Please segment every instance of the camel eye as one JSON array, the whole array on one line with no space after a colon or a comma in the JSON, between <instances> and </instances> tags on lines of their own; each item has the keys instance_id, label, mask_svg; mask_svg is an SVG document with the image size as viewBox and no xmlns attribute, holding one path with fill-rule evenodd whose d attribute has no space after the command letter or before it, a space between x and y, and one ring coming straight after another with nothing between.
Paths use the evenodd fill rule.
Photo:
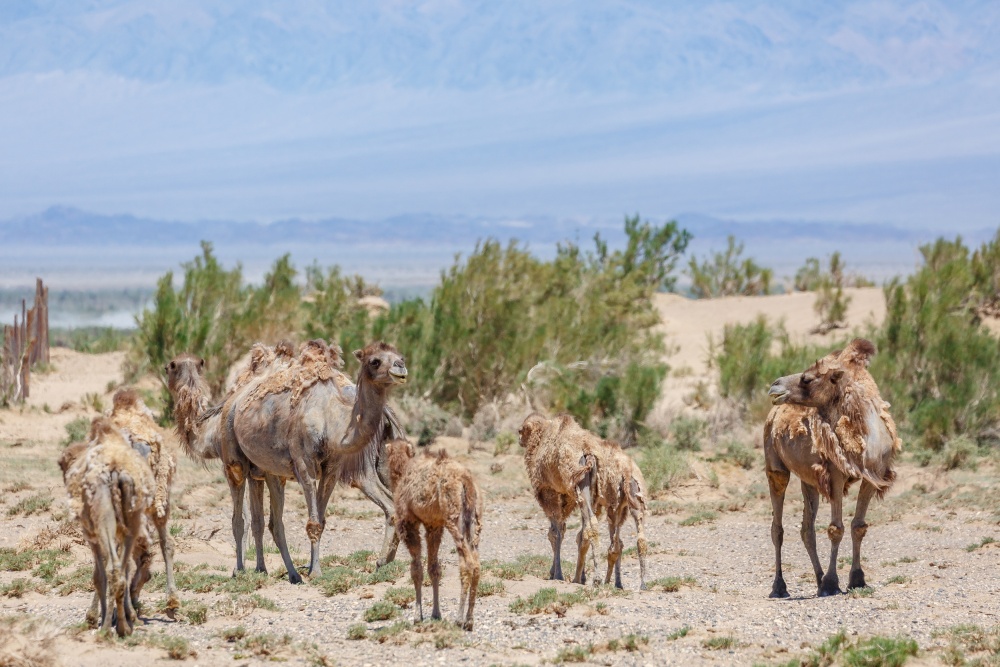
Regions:
<instances>
[{"instance_id":1,"label":"camel eye","mask_svg":"<svg viewBox=\"0 0 1000 667\"><path fill-rule=\"evenodd\" d=\"M381 364L381 360L377 358L373 358L369 363L372 368L378 368Z\"/></svg>"},{"instance_id":2,"label":"camel eye","mask_svg":"<svg viewBox=\"0 0 1000 667\"><path fill-rule=\"evenodd\" d=\"M176 368L176 363L175 361L171 361L169 364L168 369L171 370L175 370Z\"/></svg>"},{"instance_id":3,"label":"camel eye","mask_svg":"<svg viewBox=\"0 0 1000 667\"><path fill-rule=\"evenodd\" d=\"M803 376L800 381L802 385L807 386L812 382L812 378L811 378L807 376Z\"/></svg>"}]
</instances>

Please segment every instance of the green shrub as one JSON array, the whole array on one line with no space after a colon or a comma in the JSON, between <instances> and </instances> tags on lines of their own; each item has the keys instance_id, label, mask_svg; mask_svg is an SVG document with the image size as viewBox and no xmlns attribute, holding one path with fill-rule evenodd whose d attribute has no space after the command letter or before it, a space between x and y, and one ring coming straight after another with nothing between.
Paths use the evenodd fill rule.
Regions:
<instances>
[{"instance_id":1,"label":"green shrub","mask_svg":"<svg viewBox=\"0 0 1000 667\"><path fill-rule=\"evenodd\" d=\"M364 621L371 622L387 620L395 617L398 613L398 606L390 602L385 600L376 602L364 612Z\"/></svg>"},{"instance_id":2,"label":"green shrub","mask_svg":"<svg viewBox=\"0 0 1000 667\"><path fill-rule=\"evenodd\" d=\"M916 655L918 651L918 646L915 640L908 637L891 638L883 637L873 637L866 640L860 641L857 645L846 648L843 653L843 663L848 667L900 667L905 664L908 658Z\"/></svg>"},{"instance_id":3,"label":"green shrub","mask_svg":"<svg viewBox=\"0 0 1000 667\"><path fill-rule=\"evenodd\" d=\"M694 256L689 261L687 272L692 281L691 292L697 298L708 298L738 295L754 296L770 294L773 270L757 265L752 258L743 258L744 243L736 241L734 235L728 235L726 249L721 252L715 252L700 263Z\"/></svg>"},{"instance_id":4,"label":"green shrub","mask_svg":"<svg viewBox=\"0 0 1000 667\"><path fill-rule=\"evenodd\" d=\"M643 439L637 461L647 484L649 493L654 495L670 488L678 481L688 474L689 468L685 455L652 434L647 434Z\"/></svg>"},{"instance_id":5,"label":"green shrub","mask_svg":"<svg viewBox=\"0 0 1000 667\"><path fill-rule=\"evenodd\" d=\"M701 438L705 432L706 428L706 421L696 417L679 416L671 422L669 429L672 443L678 450L685 451L701 451Z\"/></svg>"},{"instance_id":6,"label":"green shrub","mask_svg":"<svg viewBox=\"0 0 1000 667\"><path fill-rule=\"evenodd\" d=\"M66 436L61 444L67 446L72 443L86 440L91 424L91 420L86 417L78 417L65 425Z\"/></svg>"}]
</instances>

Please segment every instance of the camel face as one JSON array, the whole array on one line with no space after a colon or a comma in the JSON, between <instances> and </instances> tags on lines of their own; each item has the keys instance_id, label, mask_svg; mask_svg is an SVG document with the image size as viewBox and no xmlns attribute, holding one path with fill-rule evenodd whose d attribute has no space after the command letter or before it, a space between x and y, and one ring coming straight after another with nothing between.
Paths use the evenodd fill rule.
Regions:
<instances>
[{"instance_id":1,"label":"camel face","mask_svg":"<svg viewBox=\"0 0 1000 667\"><path fill-rule=\"evenodd\" d=\"M805 372L779 378L771 386L768 393L774 405L791 404L817 408L835 403L841 394L845 371L838 367L828 367L823 359Z\"/></svg>"},{"instance_id":2,"label":"camel face","mask_svg":"<svg viewBox=\"0 0 1000 667\"><path fill-rule=\"evenodd\" d=\"M354 354L361 364L361 373L371 384L387 386L405 384L408 373L405 364L405 359L393 346L383 342L377 342L371 344L363 349L355 351Z\"/></svg>"},{"instance_id":3,"label":"camel face","mask_svg":"<svg viewBox=\"0 0 1000 667\"><path fill-rule=\"evenodd\" d=\"M171 360L164 368L168 381L168 388L172 393L181 386L194 384L196 380L202 377L206 368L205 360L186 353L184 353Z\"/></svg>"}]
</instances>

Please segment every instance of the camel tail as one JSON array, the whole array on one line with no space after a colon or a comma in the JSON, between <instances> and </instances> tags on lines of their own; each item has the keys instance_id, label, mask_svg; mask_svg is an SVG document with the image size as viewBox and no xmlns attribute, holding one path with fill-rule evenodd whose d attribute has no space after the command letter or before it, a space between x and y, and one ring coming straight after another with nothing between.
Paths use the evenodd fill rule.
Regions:
<instances>
[{"instance_id":1,"label":"camel tail","mask_svg":"<svg viewBox=\"0 0 1000 667\"><path fill-rule=\"evenodd\" d=\"M640 510L645 508L645 501L642 489L638 481L635 477L629 476L624 483L625 498L631 510Z\"/></svg>"},{"instance_id":2,"label":"camel tail","mask_svg":"<svg viewBox=\"0 0 1000 667\"><path fill-rule=\"evenodd\" d=\"M110 481L111 497L116 523L119 525L125 525L125 508L131 499L131 480L123 476L118 472L112 472Z\"/></svg>"}]
</instances>

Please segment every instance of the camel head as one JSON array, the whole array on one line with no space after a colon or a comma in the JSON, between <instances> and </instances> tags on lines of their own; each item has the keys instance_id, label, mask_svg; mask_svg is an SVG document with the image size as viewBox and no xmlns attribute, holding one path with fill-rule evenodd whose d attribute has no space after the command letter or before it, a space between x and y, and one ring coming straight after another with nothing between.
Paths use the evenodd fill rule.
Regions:
<instances>
[{"instance_id":1,"label":"camel head","mask_svg":"<svg viewBox=\"0 0 1000 667\"><path fill-rule=\"evenodd\" d=\"M182 387L194 387L199 386L203 388L205 393L209 392L207 382L204 378L206 363L204 359L185 353L171 360L164 368L167 378L169 391L174 395Z\"/></svg>"},{"instance_id":2,"label":"camel head","mask_svg":"<svg viewBox=\"0 0 1000 667\"><path fill-rule=\"evenodd\" d=\"M548 424L548 420L539 413L531 413L523 422L519 430L519 443L521 447L527 450L535 446L540 442L542 435Z\"/></svg>"},{"instance_id":3,"label":"camel head","mask_svg":"<svg viewBox=\"0 0 1000 667\"><path fill-rule=\"evenodd\" d=\"M846 348L832 352L819 360L803 372L778 378L771 386L768 393L774 405L791 404L822 409L839 403L847 385L854 381L857 372L866 369L876 351L874 344L865 339L856 338Z\"/></svg>"},{"instance_id":4,"label":"camel head","mask_svg":"<svg viewBox=\"0 0 1000 667\"><path fill-rule=\"evenodd\" d=\"M385 448L390 476L390 480L393 487L396 487L396 482L400 479L408 464L415 454L413 447L409 442L403 439L395 439L385 443Z\"/></svg>"},{"instance_id":5,"label":"camel head","mask_svg":"<svg viewBox=\"0 0 1000 667\"><path fill-rule=\"evenodd\" d=\"M407 371L404 358L392 345L379 341L370 344L364 348L353 352L361 365L358 383L366 382L378 386L391 386L405 383L407 379Z\"/></svg>"}]
</instances>

